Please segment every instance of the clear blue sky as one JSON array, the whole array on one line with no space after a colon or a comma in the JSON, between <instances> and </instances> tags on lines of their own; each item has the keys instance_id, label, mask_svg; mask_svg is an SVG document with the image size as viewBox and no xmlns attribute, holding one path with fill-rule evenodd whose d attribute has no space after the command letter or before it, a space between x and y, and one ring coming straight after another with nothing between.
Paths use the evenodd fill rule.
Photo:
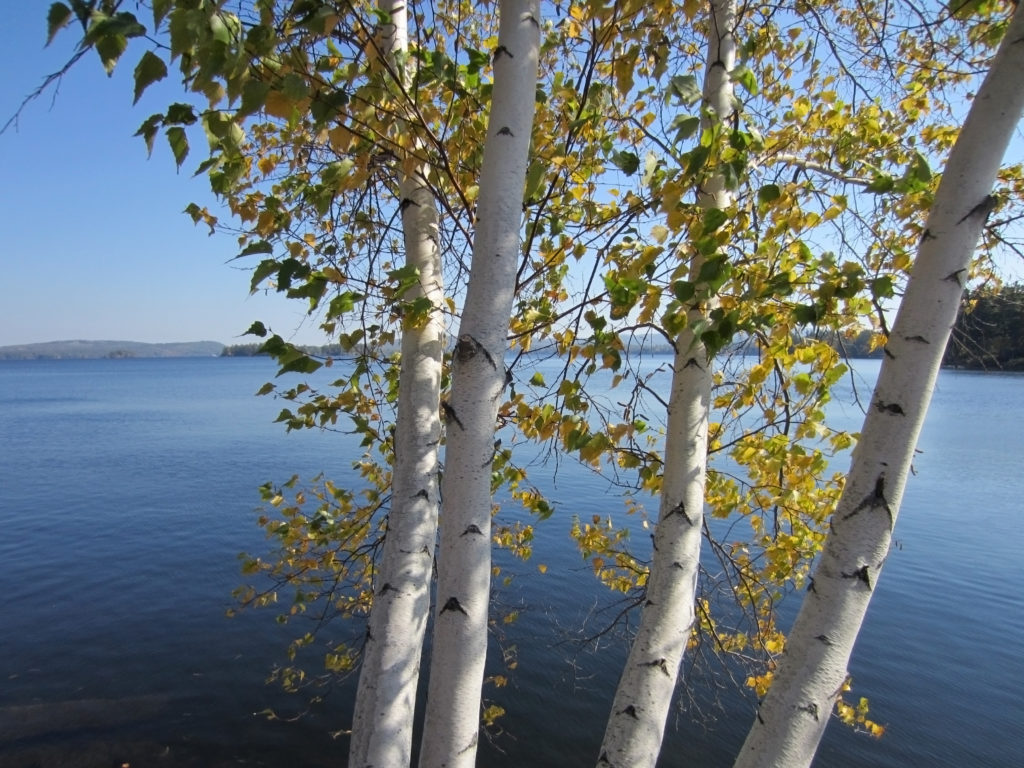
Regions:
<instances>
[{"instance_id":1,"label":"clear blue sky","mask_svg":"<svg viewBox=\"0 0 1024 768\"><path fill-rule=\"evenodd\" d=\"M256 341L255 337L237 338L257 319L298 343L324 343L314 323L305 318L302 302L248 295L249 275L227 262L239 251L232 236L208 236L206 227L195 227L182 210L190 202L217 207L204 178L190 176L205 154L205 146L197 147L178 174L161 135L152 157L148 159L143 141L133 135L144 119L177 98L173 72L132 107L132 70L137 59L131 48L113 78L107 78L96 55L90 51L64 80L55 96L51 93L27 106L18 125L0 138L0 345L69 339L113 339L152 342L213 340L231 344ZM0 125L48 73L58 71L71 54L78 37L70 27L45 49L46 13L51 0L4 3L5 44L0 50Z\"/></svg>"}]
</instances>

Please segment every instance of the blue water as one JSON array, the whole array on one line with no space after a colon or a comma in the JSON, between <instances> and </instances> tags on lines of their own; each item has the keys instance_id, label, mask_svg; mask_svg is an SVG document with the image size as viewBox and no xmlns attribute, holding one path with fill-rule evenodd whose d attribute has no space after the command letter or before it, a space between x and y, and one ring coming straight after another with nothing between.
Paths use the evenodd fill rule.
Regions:
<instances>
[{"instance_id":1,"label":"blue water","mask_svg":"<svg viewBox=\"0 0 1024 768\"><path fill-rule=\"evenodd\" d=\"M317 766L343 764L347 743L328 735L349 723L350 690L341 688L293 723L253 715L269 707L297 715L304 702L264 683L289 637L266 610L224 618L240 578L236 554L266 549L255 521L260 483L323 472L340 481L353 480L349 465L359 452L352 438L338 433L290 433L271 423L281 404L251 396L274 372L263 359L0 362L0 766L115 764ZM1024 609L1020 500L1024 494L1024 377L943 372L896 530L897 541L875 595L851 665L858 695L870 697L873 718L888 727L880 742L831 724L816 766L1016 766L1024 745ZM586 766L593 763L625 646L613 632L595 650L570 641L604 626L617 610L578 558L566 535L572 513L585 518L622 507L609 485L567 462L558 469L534 467L558 503L556 516L539 526L533 560L523 565L505 564L517 577L496 595L503 604L523 607L520 619L493 639L494 670L503 651L520 660L505 689L488 689L486 696L507 709L500 731L482 742L480 765ZM728 766L752 718L751 704L723 681L716 693L721 709L699 700L700 716L681 710L674 718L661 763ZM855 428L860 412L852 404L835 410ZM857 365L867 382L874 377L874 362Z\"/></svg>"}]
</instances>

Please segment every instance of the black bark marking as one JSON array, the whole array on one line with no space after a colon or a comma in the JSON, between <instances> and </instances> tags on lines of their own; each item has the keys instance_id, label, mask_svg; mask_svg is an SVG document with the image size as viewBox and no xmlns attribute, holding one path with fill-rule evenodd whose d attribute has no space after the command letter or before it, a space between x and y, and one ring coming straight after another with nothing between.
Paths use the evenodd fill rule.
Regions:
<instances>
[{"instance_id":1,"label":"black bark marking","mask_svg":"<svg viewBox=\"0 0 1024 768\"><path fill-rule=\"evenodd\" d=\"M628 705L622 710L615 714L621 715L624 714L636 720L639 720L639 717L634 706L632 705Z\"/></svg>"},{"instance_id":2,"label":"black bark marking","mask_svg":"<svg viewBox=\"0 0 1024 768\"><path fill-rule=\"evenodd\" d=\"M609 766L613 765L612 764L609 759L606 751L603 751L599 757L598 764L604 764Z\"/></svg>"},{"instance_id":3,"label":"black bark marking","mask_svg":"<svg viewBox=\"0 0 1024 768\"><path fill-rule=\"evenodd\" d=\"M931 344L924 336L920 335L916 335L914 336L906 336L903 338L907 341L911 341L926 344Z\"/></svg>"},{"instance_id":4,"label":"black bark marking","mask_svg":"<svg viewBox=\"0 0 1024 768\"><path fill-rule=\"evenodd\" d=\"M498 370L497 366L494 359L484 346L477 341L474 337L468 334L464 334L459 337L454 350L456 358L459 362L465 363L470 361L478 354L484 355L488 362L494 370Z\"/></svg>"},{"instance_id":5,"label":"black bark marking","mask_svg":"<svg viewBox=\"0 0 1024 768\"><path fill-rule=\"evenodd\" d=\"M497 61L502 55L507 55L510 59L515 57L506 46L500 45L495 49L493 56L492 63Z\"/></svg>"},{"instance_id":6,"label":"black bark marking","mask_svg":"<svg viewBox=\"0 0 1024 768\"><path fill-rule=\"evenodd\" d=\"M470 524L463 532L460 536L464 536L468 534L484 535L478 526L474 524Z\"/></svg>"},{"instance_id":7,"label":"black bark marking","mask_svg":"<svg viewBox=\"0 0 1024 768\"><path fill-rule=\"evenodd\" d=\"M994 195L989 194L979 203L975 206L957 222L957 226L963 223L967 220L974 217L981 217L984 223L996 206L998 201Z\"/></svg>"},{"instance_id":8,"label":"black bark marking","mask_svg":"<svg viewBox=\"0 0 1024 768\"><path fill-rule=\"evenodd\" d=\"M963 287L964 283L961 277L967 270L966 268L962 268L952 272L944 278L944 281L955 282L958 286Z\"/></svg>"},{"instance_id":9,"label":"black bark marking","mask_svg":"<svg viewBox=\"0 0 1024 768\"><path fill-rule=\"evenodd\" d=\"M505 136L514 137L512 130L507 126L505 126L497 131L497 135L501 135Z\"/></svg>"},{"instance_id":10,"label":"black bark marking","mask_svg":"<svg viewBox=\"0 0 1024 768\"><path fill-rule=\"evenodd\" d=\"M389 591L397 592L398 590L389 583L385 583L381 588L379 592L378 591L378 596L383 596Z\"/></svg>"},{"instance_id":11,"label":"black bark marking","mask_svg":"<svg viewBox=\"0 0 1024 768\"><path fill-rule=\"evenodd\" d=\"M456 597L452 596L446 602L439 613L442 614L447 611L459 612L468 617L468 614L461 605Z\"/></svg>"},{"instance_id":12,"label":"black bark marking","mask_svg":"<svg viewBox=\"0 0 1024 768\"><path fill-rule=\"evenodd\" d=\"M533 14L527 13L523 15L521 20L531 22L535 27L540 28L539 22Z\"/></svg>"},{"instance_id":13,"label":"black bark marking","mask_svg":"<svg viewBox=\"0 0 1024 768\"><path fill-rule=\"evenodd\" d=\"M422 498L429 501L429 494L427 489L421 489L410 498Z\"/></svg>"},{"instance_id":14,"label":"black bark marking","mask_svg":"<svg viewBox=\"0 0 1024 768\"><path fill-rule=\"evenodd\" d=\"M665 516L666 519L675 514L681 515L691 527L695 524L686 512L684 502L681 501L670 509Z\"/></svg>"},{"instance_id":15,"label":"black bark marking","mask_svg":"<svg viewBox=\"0 0 1024 768\"><path fill-rule=\"evenodd\" d=\"M760 708L759 707L756 714L757 720L761 725L765 725L765 721L762 716L760 712Z\"/></svg>"},{"instance_id":16,"label":"black bark marking","mask_svg":"<svg viewBox=\"0 0 1024 768\"><path fill-rule=\"evenodd\" d=\"M894 354L889 350L888 346L884 346L883 349L883 353L890 359L891 359L895 360L896 358Z\"/></svg>"},{"instance_id":17,"label":"black bark marking","mask_svg":"<svg viewBox=\"0 0 1024 768\"><path fill-rule=\"evenodd\" d=\"M410 198L403 198L400 203L400 208L401 212L405 212L407 208L413 205L419 206L419 204L414 200Z\"/></svg>"},{"instance_id":18,"label":"black bark marking","mask_svg":"<svg viewBox=\"0 0 1024 768\"><path fill-rule=\"evenodd\" d=\"M882 412L887 412L891 414L905 416L906 414L900 405L896 403L885 403L879 399L875 404L876 409Z\"/></svg>"},{"instance_id":19,"label":"black bark marking","mask_svg":"<svg viewBox=\"0 0 1024 768\"><path fill-rule=\"evenodd\" d=\"M658 551L658 549L656 541L654 534L650 534L650 535L652 542L652 546L654 550L654 551Z\"/></svg>"},{"instance_id":20,"label":"black bark marking","mask_svg":"<svg viewBox=\"0 0 1024 768\"><path fill-rule=\"evenodd\" d=\"M512 385L514 380L511 368L506 367L505 372L505 387L508 387ZM500 439L495 446L500 445Z\"/></svg>"},{"instance_id":21,"label":"black bark marking","mask_svg":"<svg viewBox=\"0 0 1024 768\"><path fill-rule=\"evenodd\" d=\"M684 369L690 367L691 365L697 367L698 369L702 369L702 367L697 359L698 358L690 357L687 361L683 367Z\"/></svg>"},{"instance_id":22,"label":"black bark marking","mask_svg":"<svg viewBox=\"0 0 1024 768\"><path fill-rule=\"evenodd\" d=\"M929 229L926 228L923 232L921 236L920 241L922 243L926 241L936 239L935 235L932 234Z\"/></svg>"},{"instance_id":23,"label":"black bark marking","mask_svg":"<svg viewBox=\"0 0 1024 768\"><path fill-rule=\"evenodd\" d=\"M850 512L843 516L843 521L848 520L856 515L864 509L884 509L888 515L890 523L890 531L894 526L894 516L893 511L888 501L885 496L885 479L884 472L877 477L874 489Z\"/></svg>"},{"instance_id":24,"label":"black bark marking","mask_svg":"<svg viewBox=\"0 0 1024 768\"><path fill-rule=\"evenodd\" d=\"M671 678L671 674L668 667L668 662L664 657L648 662L641 663L640 666L653 667L657 667L667 676Z\"/></svg>"},{"instance_id":25,"label":"black bark marking","mask_svg":"<svg viewBox=\"0 0 1024 768\"><path fill-rule=\"evenodd\" d=\"M812 592L816 594L815 581L813 577L808 577L808 582L807 591Z\"/></svg>"},{"instance_id":26,"label":"black bark marking","mask_svg":"<svg viewBox=\"0 0 1024 768\"><path fill-rule=\"evenodd\" d=\"M441 405L445 420L448 423L455 422L459 427L459 428L464 430L464 426L458 417L453 407L446 401L441 401Z\"/></svg>"},{"instance_id":27,"label":"black bark marking","mask_svg":"<svg viewBox=\"0 0 1024 768\"><path fill-rule=\"evenodd\" d=\"M474 734L467 745L456 754L461 755L468 752L476 747L478 742L478 734Z\"/></svg>"},{"instance_id":28,"label":"black bark marking","mask_svg":"<svg viewBox=\"0 0 1024 768\"><path fill-rule=\"evenodd\" d=\"M870 574L868 565L864 565L851 573L841 572L841 577L848 579L855 579L863 582L870 591L872 587Z\"/></svg>"},{"instance_id":29,"label":"black bark marking","mask_svg":"<svg viewBox=\"0 0 1024 768\"><path fill-rule=\"evenodd\" d=\"M809 703L804 706L797 707L797 710L800 711L806 712L812 715L815 721L819 721L819 714L818 705L815 703Z\"/></svg>"},{"instance_id":30,"label":"black bark marking","mask_svg":"<svg viewBox=\"0 0 1024 768\"><path fill-rule=\"evenodd\" d=\"M501 445L501 439L499 439L494 441L492 452L489 456L481 465L482 469L492 465L494 460Z\"/></svg>"},{"instance_id":31,"label":"black bark marking","mask_svg":"<svg viewBox=\"0 0 1024 768\"><path fill-rule=\"evenodd\" d=\"M675 561L672 563L672 567L682 570L685 570L685 566L680 562L679 561Z\"/></svg>"},{"instance_id":32,"label":"black bark marking","mask_svg":"<svg viewBox=\"0 0 1024 768\"><path fill-rule=\"evenodd\" d=\"M825 635L819 635L815 638L824 644L830 646L834 643Z\"/></svg>"}]
</instances>

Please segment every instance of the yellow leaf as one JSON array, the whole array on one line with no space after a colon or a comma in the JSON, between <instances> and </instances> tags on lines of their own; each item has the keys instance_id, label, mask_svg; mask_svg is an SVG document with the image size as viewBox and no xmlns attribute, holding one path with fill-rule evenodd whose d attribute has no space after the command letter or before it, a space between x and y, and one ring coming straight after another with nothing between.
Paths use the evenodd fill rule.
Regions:
<instances>
[{"instance_id":1,"label":"yellow leaf","mask_svg":"<svg viewBox=\"0 0 1024 768\"><path fill-rule=\"evenodd\" d=\"M290 119L294 108L294 104L282 91L271 90L267 95L263 110L269 115L283 119Z\"/></svg>"}]
</instances>

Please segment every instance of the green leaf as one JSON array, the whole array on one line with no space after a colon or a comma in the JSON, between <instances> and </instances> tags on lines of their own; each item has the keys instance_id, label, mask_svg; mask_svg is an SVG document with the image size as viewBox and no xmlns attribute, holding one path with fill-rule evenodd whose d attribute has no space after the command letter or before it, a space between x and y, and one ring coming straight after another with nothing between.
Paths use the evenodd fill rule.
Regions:
<instances>
[{"instance_id":1,"label":"green leaf","mask_svg":"<svg viewBox=\"0 0 1024 768\"><path fill-rule=\"evenodd\" d=\"M47 18L48 30L46 46L49 45L60 30L69 23L72 17L72 11L68 6L60 2L55 2L50 6Z\"/></svg>"},{"instance_id":2,"label":"green leaf","mask_svg":"<svg viewBox=\"0 0 1024 768\"><path fill-rule=\"evenodd\" d=\"M676 98L684 104L688 106L692 105L698 102L702 99L702 91L695 75L675 75L670 80L665 95L665 104L669 103L674 96Z\"/></svg>"},{"instance_id":3,"label":"green leaf","mask_svg":"<svg viewBox=\"0 0 1024 768\"><path fill-rule=\"evenodd\" d=\"M251 292L255 292L263 281L268 277L276 272L279 266L277 261L272 259L267 259L260 262L254 271L250 286Z\"/></svg>"},{"instance_id":4,"label":"green leaf","mask_svg":"<svg viewBox=\"0 0 1024 768\"><path fill-rule=\"evenodd\" d=\"M174 103L168 107L165 118L165 120L168 124L189 125L194 124L198 119L192 106L188 104L178 103Z\"/></svg>"},{"instance_id":5,"label":"green leaf","mask_svg":"<svg viewBox=\"0 0 1024 768\"><path fill-rule=\"evenodd\" d=\"M267 330L264 324L259 321L255 321L243 335L255 335L259 337L265 337L267 334Z\"/></svg>"},{"instance_id":6,"label":"green leaf","mask_svg":"<svg viewBox=\"0 0 1024 768\"><path fill-rule=\"evenodd\" d=\"M680 302L686 302L691 300L695 294L695 284L684 280L673 281L672 287L673 293Z\"/></svg>"},{"instance_id":7,"label":"green leaf","mask_svg":"<svg viewBox=\"0 0 1024 768\"><path fill-rule=\"evenodd\" d=\"M891 191L894 187L895 183L892 177L888 175L879 173L875 175L867 187L868 191L879 194Z\"/></svg>"},{"instance_id":8,"label":"green leaf","mask_svg":"<svg viewBox=\"0 0 1024 768\"><path fill-rule=\"evenodd\" d=\"M102 64L108 76L112 76L115 67L117 62L126 49L127 45L127 41L125 37L120 35L111 35L101 37L95 42L94 47L101 59Z\"/></svg>"},{"instance_id":9,"label":"green leaf","mask_svg":"<svg viewBox=\"0 0 1024 768\"><path fill-rule=\"evenodd\" d=\"M679 143L692 137L697 131L700 124L700 120L699 116L681 114L674 118L670 126L676 129L675 143Z\"/></svg>"},{"instance_id":10,"label":"green leaf","mask_svg":"<svg viewBox=\"0 0 1024 768\"><path fill-rule=\"evenodd\" d=\"M532 201L538 195L541 190L546 168L544 164L540 162L531 163L527 172L524 199L526 201Z\"/></svg>"},{"instance_id":11,"label":"green leaf","mask_svg":"<svg viewBox=\"0 0 1024 768\"><path fill-rule=\"evenodd\" d=\"M365 296L357 292L345 291L338 295L330 302L327 315L330 318L336 318L355 309L356 302L364 300Z\"/></svg>"},{"instance_id":12,"label":"green leaf","mask_svg":"<svg viewBox=\"0 0 1024 768\"><path fill-rule=\"evenodd\" d=\"M819 315L817 305L799 305L793 308L794 319L800 324L805 325L816 324L819 319Z\"/></svg>"},{"instance_id":13,"label":"green leaf","mask_svg":"<svg viewBox=\"0 0 1024 768\"><path fill-rule=\"evenodd\" d=\"M882 276L871 281L871 290L873 295L877 298L890 298L894 296L894 285L891 277L887 276Z\"/></svg>"},{"instance_id":14,"label":"green leaf","mask_svg":"<svg viewBox=\"0 0 1024 768\"><path fill-rule=\"evenodd\" d=\"M242 89L240 105L237 112L238 117L247 116L256 113L264 107L270 88L270 84L260 80L250 79L245 84Z\"/></svg>"},{"instance_id":15,"label":"green leaf","mask_svg":"<svg viewBox=\"0 0 1024 768\"><path fill-rule=\"evenodd\" d=\"M613 164L627 175L632 175L637 172L640 166L640 159L635 153L626 151L622 151L614 153L611 158Z\"/></svg>"},{"instance_id":16,"label":"green leaf","mask_svg":"<svg viewBox=\"0 0 1024 768\"><path fill-rule=\"evenodd\" d=\"M302 354L300 356L283 363L280 368L277 375L279 376L285 373L292 372L307 374L313 373L320 368L323 364L306 355Z\"/></svg>"},{"instance_id":17,"label":"green leaf","mask_svg":"<svg viewBox=\"0 0 1024 768\"><path fill-rule=\"evenodd\" d=\"M162 114L154 114L144 121L138 130L134 135L143 137L146 144L148 153L152 153L155 137L160 127L163 123L164 117Z\"/></svg>"},{"instance_id":18,"label":"green leaf","mask_svg":"<svg viewBox=\"0 0 1024 768\"><path fill-rule=\"evenodd\" d=\"M154 28L158 28L171 9L174 0L151 0L154 20Z\"/></svg>"},{"instance_id":19,"label":"green leaf","mask_svg":"<svg viewBox=\"0 0 1024 768\"><path fill-rule=\"evenodd\" d=\"M728 219L727 213L721 209L717 208L709 208L704 215L702 225L702 234L709 234L718 230Z\"/></svg>"},{"instance_id":20,"label":"green leaf","mask_svg":"<svg viewBox=\"0 0 1024 768\"><path fill-rule=\"evenodd\" d=\"M257 254L273 254L273 248L271 244L263 239L249 244L234 258L236 259Z\"/></svg>"},{"instance_id":21,"label":"green leaf","mask_svg":"<svg viewBox=\"0 0 1024 768\"><path fill-rule=\"evenodd\" d=\"M779 186L775 184L766 184L759 189L757 193L757 199L759 204L765 205L774 201L781 197L781 191Z\"/></svg>"},{"instance_id":22,"label":"green leaf","mask_svg":"<svg viewBox=\"0 0 1024 768\"><path fill-rule=\"evenodd\" d=\"M183 128L179 126L173 126L167 129L166 134L171 150L175 158L176 163L179 168L187 157L189 151L189 147L187 137Z\"/></svg>"},{"instance_id":23,"label":"green leaf","mask_svg":"<svg viewBox=\"0 0 1024 768\"><path fill-rule=\"evenodd\" d=\"M709 259L702 264L698 275L697 282L714 285L716 282L720 286L720 280L724 282L723 278L728 276L731 270L728 260L724 257Z\"/></svg>"},{"instance_id":24,"label":"green leaf","mask_svg":"<svg viewBox=\"0 0 1024 768\"><path fill-rule=\"evenodd\" d=\"M729 74L732 81L738 84L751 95L756 95L759 91L756 77L753 71L748 67L744 65L740 65L732 70Z\"/></svg>"},{"instance_id":25,"label":"green leaf","mask_svg":"<svg viewBox=\"0 0 1024 768\"><path fill-rule=\"evenodd\" d=\"M165 63L161 58L150 51L146 51L140 60L134 71L135 84L133 104L137 103L146 88L153 83L163 79L167 74L167 68Z\"/></svg>"},{"instance_id":26,"label":"green leaf","mask_svg":"<svg viewBox=\"0 0 1024 768\"><path fill-rule=\"evenodd\" d=\"M113 37L129 38L142 36L146 34L146 28L138 22L135 16L128 12L122 12L109 16L98 11L94 11L91 17L91 22L85 36L85 44L97 44L101 39Z\"/></svg>"},{"instance_id":27,"label":"green leaf","mask_svg":"<svg viewBox=\"0 0 1024 768\"><path fill-rule=\"evenodd\" d=\"M710 155L710 149L706 146L698 146L687 154L687 159L686 174L690 176L696 175L699 171L703 169Z\"/></svg>"},{"instance_id":28,"label":"green leaf","mask_svg":"<svg viewBox=\"0 0 1024 768\"><path fill-rule=\"evenodd\" d=\"M534 386L538 386L542 387L546 386L546 384L543 375L539 372L535 372L530 379L530 384Z\"/></svg>"}]
</instances>

